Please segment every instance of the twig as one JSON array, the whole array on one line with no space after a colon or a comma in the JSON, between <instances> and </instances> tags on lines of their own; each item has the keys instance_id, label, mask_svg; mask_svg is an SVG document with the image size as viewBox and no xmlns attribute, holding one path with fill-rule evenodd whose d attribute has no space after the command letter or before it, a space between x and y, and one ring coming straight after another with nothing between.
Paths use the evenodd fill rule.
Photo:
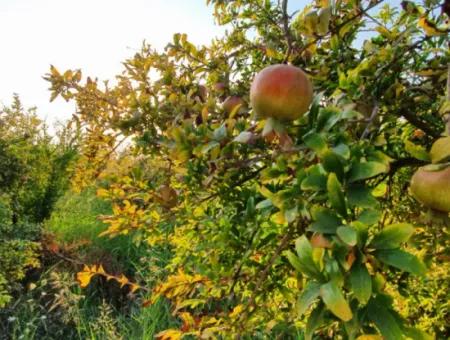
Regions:
<instances>
[{"instance_id":1,"label":"twig","mask_svg":"<svg viewBox=\"0 0 450 340\"><path fill-rule=\"evenodd\" d=\"M266 168L267 168L267 165L264 166L251 173L243 178L234 185L229 189L224 191L219 191L212 194L202 199L197 203L199 204L204 203L204 202L216 197L233 189L256 177L260 172Z\"/></svg>"},{"instance_id":2,"label":"twig","mask_svg":"<svg viewBox=\"0 0 450 340\"><path fill-rule=\"evenodd\" d=\"M361 140L365 139L369 132L369 130L374 121L378 114L379 110L379 105L376 101L370 117L369 118L367 125L360 138L360 140Z\"/></svg>"},{"instance_id":3,"label":"twig","mask_svg":"<svg viewBox=\"0 0 450 340\"><path fill-rule=\"evenodd\" d=\"M382 2L383 2L383 0L379 0L374 2L365 9L362 9L356 14L335 27L334 26L334 30L322 36L320 36L314 39L304 46L297 53L301 54L311 46L313 45L320 40L324 38L330 33L338 33L340 28L344 27L347 24L367 13L369 10L375 7Z\"/></svg>"},{"instance_id":4,"label":"twig","mask_svg":"<svg viewBox=\"0 0 450 340\"><path fill-rule=\"evenodd\" d=\"M264 269L259 275L259 277L253 289L253 293L250 299L246 310L241 315L240 320L244 320L255 306L256 296L268 275L270 270L274 263L281 253L288 245L289 241L291 240L293 228L293 224L291 224L285 233L279 245L266 265Z\"/></svg>"},{"instance_id":5,"label":"twig","mask_svg":"<svg viewBox=\"0 0 450 340\"><path fill-rule=\"evenodd\" d=\"M434 129L426 122L425 122L417 117L414 113L411 113L408 109L404 108L399 111L399 115L403 116L409 123L420 129L429 135L437 139L440 135L441 134Z\"/></svg>"},{"instance_id":6,"label":"twig","mask_svg":"<svg viewBox=\"0 0 450 340\"><path fill-rule=\"evenodd\" d=\"M287 10L288 0L283 0L282 4L282 8L283 18L282 16L283 24L283 28L285 37L288 47L283 63L287 63L291 54L292 50L292 36L290 32L289 25L289 16L287 12Z\"/></svg>"},{"instance_id":7,"label":"twig","mask_svg":"<svg viewBox=\"0 0 450 340\"><path fill-rule=\"evenodd\" d=\"M229 295L232 295L243 267L244 263L247 258L247 256L243 258L242 259L239 265L236 270L232 278L232 284L229 291ZM254 239L256 236L259 230L258 225L256 225L254 230L251 235L247 246L249 248L248 250L248 254L250 254L252 250L252 246Z\"/></svg>"}]
</instances>

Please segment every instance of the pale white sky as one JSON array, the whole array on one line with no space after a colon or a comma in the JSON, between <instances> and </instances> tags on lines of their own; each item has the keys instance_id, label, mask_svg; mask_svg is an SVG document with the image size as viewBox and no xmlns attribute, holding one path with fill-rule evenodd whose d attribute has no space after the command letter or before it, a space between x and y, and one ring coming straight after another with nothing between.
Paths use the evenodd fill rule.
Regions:
<instances>
[{"instance_id":1,"label":"pale white sky","mask_svg":"<svg viewBox=\"0 0 450 340\"><path fill-rule=\"evenodd\" d=\"M50 124L57 119L64 119L70 117L74 107L60 99L49 104L48 83L41 78L53 63L60 71L69 68L81 68L84 75L96 76L100 79L111 79L122 70L121 62L132 55L141 45L144 39L155 47L162 48L172 39L172 35L177 32L187 33L190 40L196 44L208 43L213 37L220 35L223 29L214 25L211 7L206 7L206 0L0 0L0 104L10 104L13 93L18 93L26 106L37 106L39 115L47 120Z\"/></svg>"}]
</instances>

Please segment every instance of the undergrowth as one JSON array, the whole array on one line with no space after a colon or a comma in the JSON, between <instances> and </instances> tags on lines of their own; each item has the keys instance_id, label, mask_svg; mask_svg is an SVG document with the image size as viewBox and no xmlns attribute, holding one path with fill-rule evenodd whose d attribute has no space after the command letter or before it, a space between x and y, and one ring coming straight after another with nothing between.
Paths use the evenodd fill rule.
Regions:
<instances>
[{"instance_id":1,"label":"undergrowth","mask_svg":"<svg viewBox=\"0 0 450 340\"><path fill-rule=\"evenodd\" d=\"M126 236L110 239L97 236L106 228L96 217L111 212L110 204L95 197L95 189L91 188L80 193L69 192L58 201L50 218L43 225L41 268L29 273L21 283L22 287L6 307L0 310L0 339L151 339L160 331L177 325L177 321L170 313L169 303L161 299L144 308L142 303L148 299L147 293L142 291L133 293L119 287L118 283L98 278L85 290L81 290L75 279L75 273L81 269L82 264L102 263L110 273L123 273L147 287L151 287L154 281L165 274L163 267L171 257L169 249L151 248L143 243L138 247ZM0 297L2 284L0 281Z\"/></svg>"}]
</instances>

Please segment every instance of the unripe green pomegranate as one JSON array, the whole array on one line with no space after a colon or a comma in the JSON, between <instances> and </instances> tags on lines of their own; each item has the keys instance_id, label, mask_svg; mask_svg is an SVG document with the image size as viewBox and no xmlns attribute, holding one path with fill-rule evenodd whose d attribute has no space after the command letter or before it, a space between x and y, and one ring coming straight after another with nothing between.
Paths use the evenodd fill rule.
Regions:
<instances>
[{"instance_id":1,"label":"unripe green pomegranate","mask_svg":"<svg viewBox=\"0 0 450 340\"><path fill-rule=\"evenodd\" d=\"M252 83L250 93L250 98L253 109L258 117L265 118L271 117L280 120L284 120L291 121L299 118L308 110L313 98L313 87L306 74L299 68L291 65L281 64L277 64L265 68L256 75Z\"/></svg>"},{"instance_id":2,"label":"unripe green pomegranate","mask_svg":"<svg viewBox=\"0 0 450 340\"><path fill-rule=\"evenodd\" d=\"M418 169L411 179L410 188L413 195L417 200L427 207L443 212L450 212L450 167L434 171L423 167Z\"/></svg>"}]
</instances>

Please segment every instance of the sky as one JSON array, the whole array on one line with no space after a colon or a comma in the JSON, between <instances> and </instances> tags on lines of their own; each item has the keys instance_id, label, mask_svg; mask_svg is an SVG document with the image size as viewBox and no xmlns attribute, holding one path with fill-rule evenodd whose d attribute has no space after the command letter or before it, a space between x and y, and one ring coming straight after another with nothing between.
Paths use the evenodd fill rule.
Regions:
<instances>
[{"instance_id":1,"label":"sky","mask_svg":"<svg viewBox=\"0 0 450 340\"><path fill-rule=\"evenodd\" d=\"M85 76L97 77L102 80L111 79L122 71L121 61L132 56L141 46L144 40L160 50L172 39L172 34L179 32L187 33L190 41L197 45L209 43L213 37L220 36L224 29L215 25L211 7L206 6L206 0L0 0L0 105L10 105L13 93L18 93L25 107L37 106L38 114L51 125L57 120L66 120L75 110L73 103L66 103L61 97L50 103L49 84L41 78L49 71L51 63L61 71L68 69L81 69ZM290 13L295 9L303 8L311 0L289 0ZM399 0L388 0L389 4Z\"/></svg>"},{"instance_id":2,"label":"sky","mask_svg":"<svg viewBox=\"0 0 450 340\"><path fill-rule=\"evenodd\" d=\"M215 25L211 7L207 7L204 0L0 0L0 105L10 105L13 93L18 93L26 107L37 106L38 114L50 124L56 120L68 119L74 111L74 105L60 98L49 104L50 95L48 82L42 79L51 64L61 70L82 68L83 74L105 79L111 79L122 70L121 61L132 56L141 46L144 39L156 48L162 48L171 41L173 33L182 32L187 33L190 40L196 44L207 44L213 37L221 35L223 29Z\"/></svg>"}]
</instances>

